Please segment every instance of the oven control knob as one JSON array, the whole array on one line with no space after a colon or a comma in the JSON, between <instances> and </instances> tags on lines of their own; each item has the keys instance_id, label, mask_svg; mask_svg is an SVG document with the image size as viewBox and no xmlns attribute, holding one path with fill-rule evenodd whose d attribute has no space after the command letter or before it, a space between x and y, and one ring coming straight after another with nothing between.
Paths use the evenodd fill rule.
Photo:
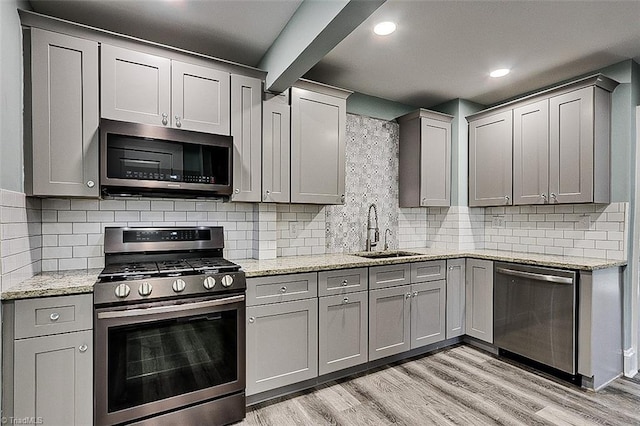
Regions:
<instances>
[{"instance_id":1,"label":"oven control knob","mask_svg":"<svg viewBox=\"0 0 640 426\"><path fill-rule=\"evenodd\" d=\"M116 287L114 292L115 292L116 297L121 298L126 298L130 293L130 288L127 284L123 283L121 283Z\"/></svg>"},{"instance_id":2,"label":"oven control knob","mask_svg":"<svg viewBox=\"0 0 640 426\"><path fill-rule=\"evenodd\" d=\"M229 287L231 286L233 282L233 278L229 275L225 275L222 279L221 281L223 286L225 287Z\"/></svg>"},{"instance_id":3,"label":"oven control knob","mask_svg":"<svg viewBox=\"0 0 640 426\"><path fill-rule=\"evenodd\" d=\"M205 289L209 290L213 289L216 283L215 278L214 278L210 276L204 279L203 285Z\"/></svg>"},{"instance_id":4,"label":"oven control knob","mask_svg":"<svg viewBox=\"0 0 640 426\"><path fill-rule=\"evenodd\" d=\"M185 281L181 279L178 279L173 282L172 287L174 291L174 292L179 293L185 290L186 285Z\"/></svg>"},{"instance_id":5,"label":"oven control knob","mask_svg":"<svg viewBox=\"0 0 640 426\"><path fill-rule=\"evenodd\" d=\"M144 282L139 286L138 291L139 295L144 297L149 296L152 292L152 285L147 282Z\"/></svg>"}]
</instances>

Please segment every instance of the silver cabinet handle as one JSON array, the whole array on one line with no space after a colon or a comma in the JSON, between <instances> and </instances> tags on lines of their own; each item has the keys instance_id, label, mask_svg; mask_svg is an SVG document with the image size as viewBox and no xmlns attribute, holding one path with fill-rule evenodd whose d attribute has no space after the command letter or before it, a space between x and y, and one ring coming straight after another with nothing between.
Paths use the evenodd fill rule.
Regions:
<instances>
[{"instance_id":1,"label":"silver cabinet handle","mask_svg":"<svg viewBox=\"0 0 640 426\"><path fill-rule=\"evenodd\" d=\"M349 302L349 301L348 297L344 297L343 299L343 303L345 303L345 304Z\"/></svg>"},{"instance_id":2,"label":"silver cabinet handle","mask_svg":"<svg viewBox=\"0 0 640 426\"><path fill-rule=\"evenodd\" d=\"M425 198L424 197L421 201L421 205L424 206L427 204L427 199Z\"/></svg>"},{"instance_id":3,"label":"silver cabinet handle","mask_svg":"<svg viewBox=\"0 0 640 426\"><path fill-rule=\"evenodd\" d=\"M175 117L176 121L176 127L180 128L181 126L180 116L176 115Z\"/></svg>"},{"instance_id":4,"label":"silver cabinet handle","mask_svg":"<svg viewBox=\"0 0 640 426\"><path fill-rule=\"evenodd\" d=\"M552 200L555 202L557 202L557 194L553 193L550 194Z\"/></svg>"},{"instance_id":5,"label":"silver cabinet handle","mask_svg":"<svg viewBox=\"0 0 640 426\"><path fill-rule=\"evenodd\" d=\"M91 180L89 180L90 181L87 181L86 185L88 186L86 187L93 188L95 186L95 182Z\"/></svg>"},{"instance_id":6,"label":"silver cabinet handle","mask_svg":"<svg viewBox=\"0 0 640 426\"><path fill-rule=\"evenodd\" d=\"M58 320L60 317L61 316L57 313L54 313L50 314L50 320L54 322Z\"/></svg>"},{"instance_id":7,"label":"silver cabinet handle","mask_svg":"<svg viewBox=\"0 0 640 426\"><path fill-rule=\"evenodd\" d=\"M249 323L254 323L255 321L255 317L250 317L249 319Z\"/></svg>"},{"instance_id":8,"label":"silver cabinet handle","mask_svg":"<svg viewBox=\"0 0 640 426\"><path fill-rule=\"evenodd\" d=\"M540 195L541 197L544 201L546 203L548 200L546 193L543 193Z\"/></svg>"},{"instance_id":9,"label":"silver cabinet handle","mask_svg":"<svg viewBox=\"0 0 640 426\"><path fill-rule=\"evenodd\" d=\"M340 202L343 203L345 202L345 194L342 194L340 198Z\"/></svg>"},{"instance_id":10,"label":"silver cabinet handle","mask_svg":"<svg viewBox=\"0 0 640 426\"><path fill-rule=\"evenodd\" d=\"M348 285L348 281L346 279L342 281L342 286L346 286Z\"/></svg>"},{"instance_id":11,"label":"silver cabinet handle","mask_svg":"<svg viewBox=\"0 0 640 426\"><path fill-rule=\"evenodd\" d=\"M82 353L86 352L88 350L88 346L85 344L81 344L83 345L80 345L78 349Z\"/></svg>"},{"instance_id":12,"label":"silver cabinet handle","mask_svg":"<svg viewBox=\"0 0 640 426\"><path fill-rule=\"evenodd\" d=\"M455 268L453 266L449 266L448 268L449 270L453 270Z\"/></svg>"},{"instance_id":13,"label":"silver cabinet handle","mask_svg":"<svg viewBox=\"0 0 640 426\"><path fill-rule=\"evenodd\" d=\"M166 113L162 113L162 123L163 125L167 125L168 123L168 115Z\"/></svg>"},{"instance_id":14,"label":"silver cabinet handle","mask_svg":"<svg viewBox=\"0 0 640 426\"><path fill-rule=\"evenodd\" d=\"M405 299L407 299L411 298L411 292L405 294Z\"/></svg>"},{"instance_id":15,"label":"silver cabinet handle","mask_svg":"<svg viewBox=\"0 0 640 426\"><path fill-rule=\"evenodd\" d=\"M510 196L506 195L505 196L504 198L506 203L509 203L510 201Z\"/></svg>"},{"instance_id":16,"label":"silver cabinet handle","mask_svg":"<svg viewBox=\"0 0 640 426\"><path fill-rule=\"evenodd\" d=\"M269 197L271 193L270 189L265 191L264 200L267 200Z\"/></svg>"},{"instance_id":17,"label":"silver cabinet handle","mask_svg":"<svg viewBox=\"0 0 640 426\"><path fill-rule=\"evenodd\" d=\"M239 194L240 193L240 189L236 188L234 191L235 194Z\"/></svg>"},{"instance_id":18,"label":"silver cabinet handle","mask_svg":"<svg viewBox=\"0 0 640 426\"><path fill-rule=\"evenodd\" d=\"M413 293L413 297L417 297L418 295L418 291L414 291Z\"/></svg>"},{"instance_id":19,"label":"silver cabinet handle","mask_svg":"<svg viewBox=\"0 0 640 426\"><path fill-rule=\"evenodd\" d=\"M286 293L287 289L287 287L286 286L282 286L280 290L282 294L283 293Z\"/></svg>"}]
</instances>

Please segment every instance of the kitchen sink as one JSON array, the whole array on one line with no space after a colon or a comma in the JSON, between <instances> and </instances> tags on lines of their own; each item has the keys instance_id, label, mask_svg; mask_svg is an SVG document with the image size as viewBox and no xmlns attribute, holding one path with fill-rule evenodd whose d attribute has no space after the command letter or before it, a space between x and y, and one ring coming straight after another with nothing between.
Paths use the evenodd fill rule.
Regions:
<instances>
[{"instance_id":1,"label":"kitchen sink","mask_svg":"<svg viewBox=\"0 0 640 426\"><path fill-rule=\"evenodd\" d=\"M373 259L396 258L414 256L420 255L420 253L409 252L403 251L379 251L375 252L369 252L359 253L355 254L356 256Z\"/></svg>"}]
</instances>

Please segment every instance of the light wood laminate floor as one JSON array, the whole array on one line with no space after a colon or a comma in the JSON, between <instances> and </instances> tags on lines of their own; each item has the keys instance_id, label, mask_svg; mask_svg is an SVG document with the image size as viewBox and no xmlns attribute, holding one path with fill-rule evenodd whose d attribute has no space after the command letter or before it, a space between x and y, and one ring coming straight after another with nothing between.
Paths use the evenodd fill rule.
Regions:
<instances>
[{"instance_id":1,"label":"light wood laminate floor","mask_svg":"<svg viewBox=\"0 0 640 426\"><path fill-rule=\"evenodd\" d=\"M596 393L588 391L518 366L466 345L459 345L416 359L392 365L350 378L328 383L310 390L257 405L249 409L245 420L238 425L284 426L289 425L472 425L498 424L515 425L640 425L640 375L633 379L620 378L606 388Z\"/></svg>"}]
</instances>

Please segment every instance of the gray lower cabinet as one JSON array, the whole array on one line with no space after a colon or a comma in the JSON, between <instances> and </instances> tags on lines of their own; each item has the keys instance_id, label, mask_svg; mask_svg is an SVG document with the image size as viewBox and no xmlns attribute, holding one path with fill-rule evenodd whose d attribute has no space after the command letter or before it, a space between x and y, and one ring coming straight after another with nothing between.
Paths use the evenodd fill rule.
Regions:
<instances>
[{"instance_id":1,"label":"gray lower cabinet","mask_svg":"<svg viewBox=\"0 0 640 426\"><path fill-rule=\"evenodd\" d=\"M291 203L327 204L343 204L345 192L346 106L346 99L352 92L300 80L291 90Z\"/></svg>"},{"instance_id":2,"label":"gray lower cabinet","mask_svg":"<svg viewBox=\"0 0 640 426\"><path fill-rule=\"evenodd\" d=\"M88 425L93 423L93 383L92 379L93 363L93 341L91 329L79 332L17 340L15 346L14 409L13 416L17 418L32 417L41 418L45 424L60 425Z\"/></svg>"},{"instance_id":3,"label":"gray lower cabinet","mask_svg":"<svg viewBox=\"0 0 640 426\"><path fill-rule=\"evenodd\" d=\"M404 285L369 291L369 360L375 360L407 351L411 349L411 335L410 286Z\"/></svg>"},{"instance_id":4,"label":"gray lower cabinet","mask_svg":"<svg viewBox=\"0 0 640 426\"><path fill-rule=\"evenodd\" d=\"M319 340L319 375L325 374L366 363L368 359L368 296L367 291L351 293L343 295L327 296L318 298L319 308L319 330L318 334Z\"/></svg>"},{"instance_id":5,"label":"gray lower cabinet","mask_svg":"<svg viewBox=\"0 0 640 426\"><path fill-rule=\"evenodd\" d=\"M466 296L465 300L466 314L466 334L489 343L493 343L493 261L476 259L466 259Z\"/></svg>"},{"instance_id":6,"label":"gray lower cabinet","mask_svg":"<svg viewBox=\"0 0 640 426\"><path fill-rule=\"evenodd\" d=\"M27 75L25 82L25 114L30 115L30 120L25 120L25 191L28 195L43 196L72 196L99 197L98 164L98 46L97 42L33 28L25 34L25 71Z\"/></svg>"},{"instance_id":7,"label":"gray lower cabinet","mask_svg":"<svg viewBox=\"0 0 640 426\"><path fill-rule=\"evenodd\" d=\"M279 95L266 94L267 98L263 102L263 135L262 144L263 148L262 165L262 202L290 203L290 179L291 171L290 148L290 128L291 114L287 92Z\"/></svg>"},{"instance_id":8,"label":"gray lower cabinet","mask_svg":"<svg viewBox=\"0 0 640 426\"><path fill-rule=\"evenodd\" d=\"M255 78L236 75L231 75L231 133L234 147L233 158L233 193L230 201L247 202L261 202L262 157L261 155L262 145L262 80Z\"/></svg>"},{"instance_id":9,"label":"gray lower cabinet","mask_svg":"<svg viewBox=\"0 0 640 426\"><path fill-rule=\"evenodd\" d=\"M445 325L446 319L445 309L446 309L446 280L438 280L421 283L411 284L411 349L413 349L444 340L446 331Z\"/></svg>"},{"instance_id":10,"label":"gray lower cabinet","mask_svg":"<svg viewBox=\"0 0 640 426\"><path fill-rule=\"evenodd\" d=\"M466 263L464 258L462 259L453 259L447 260L446 285L446 339L461 336L465 334L465 296L466 290L465 285Z\"/></svg>"},{"instance_id":11,"label":"gray lower cabinet","mask_svg":"<svg viewBox=\"0 0 640 426\"><path fill-rule=\"evenodd\" d=\"M450 206L451 166L451 126L452 116L432 111L421 109L399 118L400 130L399 159L399 202L401 207L438 206Z\"/></svg>"},{"instance_id":12,"label":"gray lower cabinet","mask_svg":"<svg viewBox=\"0 0 640 426\"><path fill-rule=\"evenodd\" d=\"M246 392L249 396L316 377L318 373L318 321L317 272L300 274L291 274L251 278L247 279L246 369L247 379Z\"/></svg>"},{"instance_id":13,"label":"gray lower cabinet","mask_svg":"<svg viewBox=\"0 0 640 426\"><path fill-rule=\"evenodd\" d=\"M88 425L93 423L93 301L90 295L84 295L26 299L3 303L3 415L9 417L42 419L43 424L62 425Z\"/></svg>"},{"instance_id":14,"label":"gray lower cabinet","mask_svg":"<svg viewBox=\"0 0 640 426\"><path fill-rule=\"evenodd\" d=\"M247 340L246 370L247 378L246 394L248 396L316 377L318 373L318 298L247 307L246 314L248 319L246 336Z\"/></svg>"},{"instance_id":15,"label":"gray lower cabinet","mask_svg":"<svg viewBox=\"0 0 640 426\"><path fill-rule=\"evenodd\" d=\"M512 111L508 110L477 119L469 122L469 207L512 205Z\"/></svg>"}]
</instances>

